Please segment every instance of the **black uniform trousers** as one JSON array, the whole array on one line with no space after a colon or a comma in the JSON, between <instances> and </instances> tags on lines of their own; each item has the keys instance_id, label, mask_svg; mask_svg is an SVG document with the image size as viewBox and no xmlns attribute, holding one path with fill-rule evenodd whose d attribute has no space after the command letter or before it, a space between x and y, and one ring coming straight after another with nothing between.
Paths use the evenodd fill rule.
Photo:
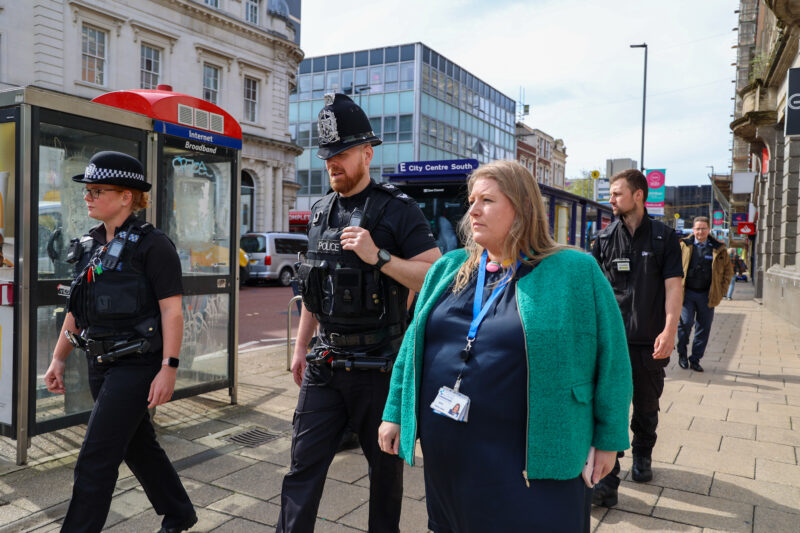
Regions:
<instances>
[{"instance_id":1,"label":"black uniform trousers","mask_svg":"<svg viewBox=\"0 0 800 533\"><path fill-rule=\"evenodd\" d=\"M180 525L194 513L192 504L173 466L158 442L147 411L147 400L151 382L161 368L161 353L116 362L111 366L99 366L89 357L89 385L95 403L88 424L83 444L75 467L73 493L61 532L101 532L107 518L120 464L124 460L139 481L158 515L164 515L162 526L173 527Z\"/></svg>"},{"instance_id":2,"label":"black uniform trousers","mask_svg":"<svg viewBox=\"0 0 800 533\"><path fill-rule=\"evenodd\" d=\"M381 452L378 443L378 431L388 392L391 374L373 370L332 370L328 364L306 366L293 422L290 471L284 478L282 486L281 509L276 533L311 533L314 529L319 505L327 473L346 425L358 434L360 444L369 466L370 490L368 532L373 533L397 533L399 529L403 483L403 464L401 458Z\"/></svg>"},{"instance_id":3,"label":"black uniform trousers","mask_svg":"<svg viewBox=\"0 0 800 533\"><path fill-rule=\"evenodd\" d=\"M668 364L668 359L654 360L652 356L654 346L628 344L633 380L633 412L630 427L633 433L632 448L633 455L650 458L657 439L656 431L658 422L659 400L663 392L665 375L664 367ZM625 452L619 452L614 468L600 483L613 487L618 487L620 483L619 473L620 469L619 457L623 457Z\"/></svg>"}]
</instances>

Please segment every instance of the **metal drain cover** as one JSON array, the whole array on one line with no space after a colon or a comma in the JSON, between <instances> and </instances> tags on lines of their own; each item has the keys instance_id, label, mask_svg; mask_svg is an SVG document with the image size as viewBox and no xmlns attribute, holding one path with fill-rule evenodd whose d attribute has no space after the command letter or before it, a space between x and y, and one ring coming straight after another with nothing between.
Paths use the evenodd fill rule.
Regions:
<instances>
[{"instance_id":1,"label":"metal drain cover","mask_svg":"<svg viewBox=\"0 0 800 533\"><path fill-rule=\"evenodd\" d=\"M278 438L281 437L281 434L273 433L257 428L255 428L238 434L227 437L227 441L248 447L256 447Z\"/></svg>"}]
</instances>

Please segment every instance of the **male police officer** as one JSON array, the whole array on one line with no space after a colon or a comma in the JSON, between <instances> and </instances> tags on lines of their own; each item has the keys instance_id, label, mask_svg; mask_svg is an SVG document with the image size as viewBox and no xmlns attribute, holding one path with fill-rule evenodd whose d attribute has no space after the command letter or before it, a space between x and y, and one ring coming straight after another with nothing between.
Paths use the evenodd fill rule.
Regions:
<instances>
[{"instance_id":1,"label":"male police officer","mask_svg":"<svg viewBox=\"0 0 800 533\"><path fill-rule=\"evenodd\" d=\"M649 185L641 171L630 169L612 176L610 180L610 201L615 215L620 217L599 234L592 252L612 286L625 323L633 380L632 452L633 456L632 477L637 483L652 480L651 456L656 440L656 429L658 421L659 399L663 391L665 373L664 368L672 351L680 312L682 272L678 239L674 231L658 221L650 219L644 206ZM614 469L594 488L593 499L595 504L610 507L617 503L620 465L618 460Z\"/></svg>"},{"instance_id":2,"label":"male police officer","mask_svg":"<svg viewBox=\"0 0 800 533\"><path fill-rule=\"evenodd\" d=\"M333 191L314 205L309 226L309 249L297 272L304 304L291 368L295 381L301 388L294 420L291 467L283 481L278 533L313 532L326 474L346 425L357 432L370 472L369 532L398 532L402 494L402 461L379 450L377 430L388 391L391 366L406 327L406 305L408 289L420 291L427 269L440 255L428 223L416 203L393 186L372 182L369 171L374 145L380 144L363 110L344 94L328 94L318 120L320 158L324 160ZM318 336L311 336L319 324Z\"/></svg>"},{"instance_id":3,"label":"male police officer","mask_svg":"<svg viewBox=\"0 0 800 533\"><path fill-rule=\"evenodd\" d=\"M699 362L703 356L708 341L715 308L719 303L733 276L733 268L725 246L709 235L709 220L706 216L695 217L693 224L693 235L680 241L682 257L684 296L680 319L677 348L680 368L686 369L690 366L695 372L704 372ZM687 347L693 323L695 326L695 335L693 340L691 357L687 357Z\"/></svg>"}]
</instances>

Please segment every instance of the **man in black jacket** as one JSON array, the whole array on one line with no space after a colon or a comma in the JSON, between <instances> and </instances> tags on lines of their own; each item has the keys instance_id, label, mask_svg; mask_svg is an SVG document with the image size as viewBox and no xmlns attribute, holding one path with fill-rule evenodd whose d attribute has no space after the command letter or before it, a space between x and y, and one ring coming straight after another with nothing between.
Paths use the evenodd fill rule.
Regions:
<instances>
[{"instance_id":1,"label":"man in black jacket","mask_svg":"<svg viewBox=\"0 0 800 533\"><path fill-rule=\"evenodd\" d=\"M599 233L592 252L612 286L625 323L633 380L632 453L633 457L632 476L635 482L644 482L652 480L651 457L656 438L660 397L663 391L665 374L664 370L673 349L681 307L683 274L679 242L674 230L649 217L644 205L648 189L646 178L639 170L631 169L612 176L610 180L611 206L618 219ZM595 504L610 507L617 504L620 466L618 460L615 469L594 488L593 500Z\"/></svg>"}]
</instances>

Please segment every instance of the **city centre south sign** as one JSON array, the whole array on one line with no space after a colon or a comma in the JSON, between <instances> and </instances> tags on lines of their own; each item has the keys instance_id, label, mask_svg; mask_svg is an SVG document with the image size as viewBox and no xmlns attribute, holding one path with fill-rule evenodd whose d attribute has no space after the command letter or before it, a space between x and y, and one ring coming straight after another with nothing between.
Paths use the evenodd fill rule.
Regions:
<instances>
[{"instance_id":1,"label":"city centre south sign","mask_svg":"<svg viewBox=\"0 0 800 533\"><path fill-rule=\"evenodd\" d=\"M461 159L457 160L420 161L410 162L399 162L397 174L405 175L406 174L415 175L468 174L479 166L479 162L474 159Z\"/></svg>"}]
</instances>

